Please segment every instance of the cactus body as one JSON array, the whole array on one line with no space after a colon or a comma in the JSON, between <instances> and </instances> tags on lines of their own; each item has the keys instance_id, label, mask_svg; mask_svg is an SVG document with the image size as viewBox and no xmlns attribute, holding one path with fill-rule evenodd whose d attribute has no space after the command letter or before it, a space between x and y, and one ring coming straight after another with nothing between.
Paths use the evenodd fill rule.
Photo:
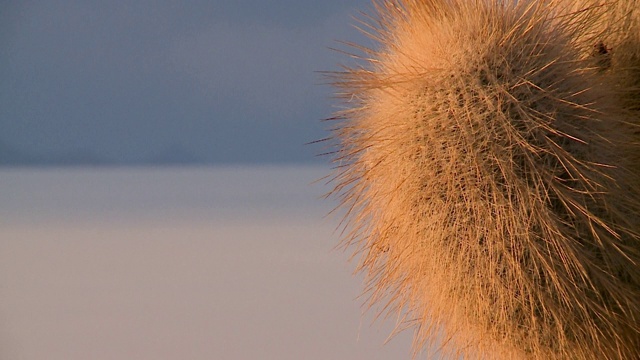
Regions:
<instances>
[{"instance_id":1,"label":"cactus body","mask_svg":"<svg viewBox=\"0 0 640 360\"><path fill-rule=\"evenodd\" d=\"M443 354L473 359L640 359L640 201L637 178L627 167L633 143L629 112L620 108L615 81L609 81L585 54L581 36L596 19L583 12L567 11L560 1L442 0L388 0L375 2L377 14L368 21L370 35L379 45L374 49L365 49L364 66L333 75L347 109L337 114L335 194L346 211L346 244L353 245L362 258L358 268L366 273L371 304L381 303L387 312L399 312L416 333L416 349L431 348L437 338Z\"/></svg>"}]
</instances>

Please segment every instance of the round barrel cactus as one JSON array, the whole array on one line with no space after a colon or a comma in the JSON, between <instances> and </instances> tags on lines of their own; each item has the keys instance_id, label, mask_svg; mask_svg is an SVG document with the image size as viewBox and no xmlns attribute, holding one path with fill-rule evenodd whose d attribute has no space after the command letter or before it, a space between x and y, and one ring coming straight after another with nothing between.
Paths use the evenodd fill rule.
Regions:
<instances>
[{"instance_id":1,"label":"round barrel cactus","mask_svg":"<svg viewBox=\"0 0 640 360\"><path fill-rule=\"evenodd\" d=\"M597 33L598 24L606 20L600 12L559 1L454 0L374 0L375 14L363 20L362 28L376 43L372 48L358 47L360 64L331 75L344 108L334 116L334 195L340 200L345 216L344 242L360 254L359 270L365 273L370 304L402 318L403 324L415 330L415 350L439 351L444 357L474 359L640 359L640 179L630 165L637 149L631 112L621 106L620 94L633 88L610 77L607 53L585 55L587 39L603 39L606 30Z\"/></svg>"}]
</instances>

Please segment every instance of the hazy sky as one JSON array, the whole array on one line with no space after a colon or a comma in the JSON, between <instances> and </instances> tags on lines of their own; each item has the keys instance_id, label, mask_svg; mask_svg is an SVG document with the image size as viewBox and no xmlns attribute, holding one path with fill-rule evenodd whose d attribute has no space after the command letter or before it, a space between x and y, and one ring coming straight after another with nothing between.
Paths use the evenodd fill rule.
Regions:
<instances>
[{"instance_id":1,"label":"hazy sky","mask_svg":"<svg viewBox=\"0 0 640 360\"><path fill-rule=\"evenodd\" d=\"M370 0L332 0L314 1L292 0L249 0L133 1L125 0L93 1L81 0L13 1L3 2L0 9L0 151L8 149L36 156L57 156L94 157L109 161L136 162L152 159L194 159L217 163L307 162L323 149L302 144L323 137L325 125L318 120L331 115L330 87L317 85L324 80L315 71L336 69L336 64L347 59L327 48L338 44L334 41L362 39L352 25L359 9L370 9Z\"/></svg>"}]
</instances>

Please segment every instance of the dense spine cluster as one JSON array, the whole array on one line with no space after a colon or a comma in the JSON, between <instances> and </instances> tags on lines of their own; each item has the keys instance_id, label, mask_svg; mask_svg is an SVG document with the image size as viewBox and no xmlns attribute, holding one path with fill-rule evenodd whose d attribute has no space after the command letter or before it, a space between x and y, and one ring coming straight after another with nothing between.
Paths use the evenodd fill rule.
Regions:
<instances>
[{"instance_id":1,"label":"dense spine cluster","mask_svg":"<svg viewBox=\"0 0 640 360\"><path fill-rule=\"evenodd\" d=\"M438 347L443 355L473 359L640 359L640 178L637 172L640 113L640 23L635 0L601 4L597 1L569 2L565 0L516 1L498 0L374 0L377 14L365 22L367 33L378 43L375 49L363 49L362 66L331 75L346 108L336 115L334 193L345 210L345 244L354 246L362 258L358 268L366 273L371 304L381 304L386 311L400 313L407 325L415 329L417 350Z\"/></svg>"}]
</instances>

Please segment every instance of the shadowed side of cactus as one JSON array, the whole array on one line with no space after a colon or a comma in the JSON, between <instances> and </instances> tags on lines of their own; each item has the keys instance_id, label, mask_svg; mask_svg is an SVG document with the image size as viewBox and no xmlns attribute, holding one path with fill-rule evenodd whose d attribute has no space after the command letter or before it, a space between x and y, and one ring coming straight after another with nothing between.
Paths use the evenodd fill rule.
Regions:
<instances>
[{"instance_id":1,"label":"shadowed side of cactus","mask_svg":"<svg viewBox=\"0 0 640 360\"><path fill-rule=\"evenodd\" d=\"M640 0L619 0L607 4L605 15L605 23L607 31L602 42L608 44L606 49L611 65L605 72L617 86L617 91L622 107L630 112L635 144L640 143ZM640 157L640 153L632 148L631 169L640 174ZM640 183L640 175L638 175L638 180Z\"/></svg>"},{"instance_id":2,"label":"shadowed side of cactus","mask_svg":"<svg viewBox=\"0 0 640 360\"><path fill-rule=\"evenodd\" d=\"M611 90L615 92L621 109L628 112L630 126L629 131L633 132L632 143L628 150L629 168L637 173L636 177L640 180L640 153L636 150L640 141L640 0L614 0L610 1L594 0L581 0L577 1L565 0L564 10L568 12L579 13L584 17L592 20L584 23L584 31L579 35L579 39L576 43L586 57L591 59L595 67L603 77L599 80L611 82Z\"/></svg>"},{"instance_id":3,"label":"shadowed side of cactus","mask_svg":"<svg viewBox=\"0 0 640 360\"><path fill-rule=\"evenodd\" d=\"M345 244L353 245L361 256L360 270L367 274L371 304L381 303L388 313L399 312L415 330L417 349L431 347L438 338L444 355L494 359L637 359L640 340L640 238L638 234L640 203L634 177L620 166L630 143L627 112L619 110L612 86L582 54L576 41L592 19L582 13L559 11L560 1L446 0L382 0L374 3L378 13L367 21L369 34L379 45L374 49L365 49L364 66L333 75L346 109L337 115L334 193L347 211Z\"/></svg>"},{"instance_id":4,"label":"shadowed side of cactus","mask_svg":"<svg viewBox=\"0 0 640 360\"><path fill-rule=\"evenodd\" d=\"M606 50L611 60L611 71L624 92L622 95L625 108L634 111L636 115L640 114L640 0L619 0L605 4L605 26L606 32L603 36L602 44L606 44Z\"/></svg>"}]
</instances>

